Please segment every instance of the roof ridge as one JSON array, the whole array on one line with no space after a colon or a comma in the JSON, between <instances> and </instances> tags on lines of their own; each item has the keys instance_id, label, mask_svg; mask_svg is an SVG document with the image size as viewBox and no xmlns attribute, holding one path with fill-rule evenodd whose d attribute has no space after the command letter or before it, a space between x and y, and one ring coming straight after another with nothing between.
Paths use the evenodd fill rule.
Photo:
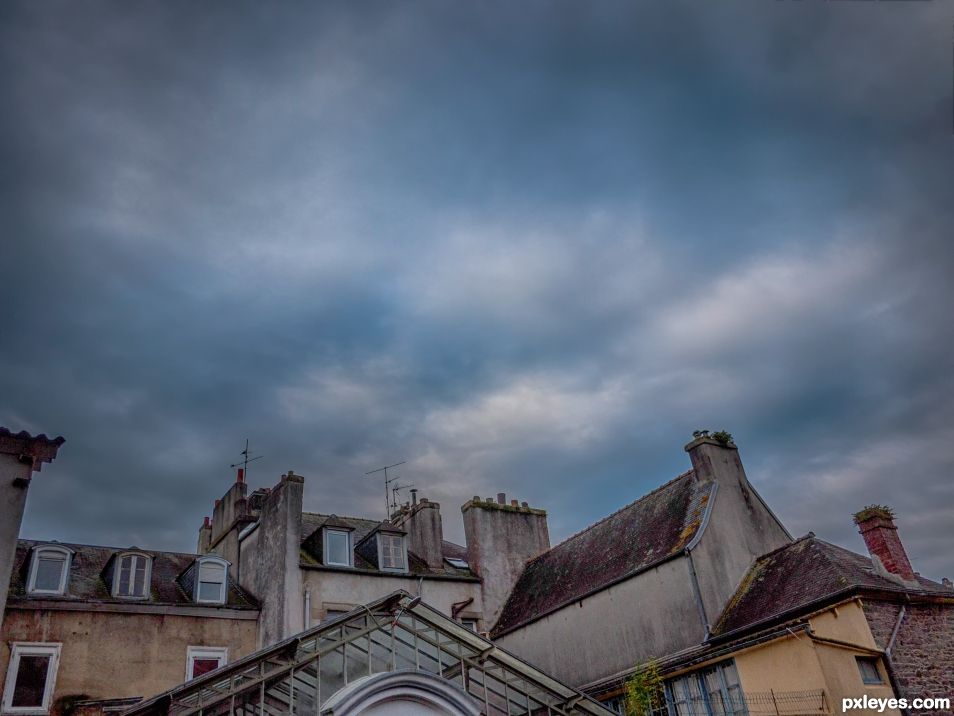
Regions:
<instances>
[{"instance_id":1,"label":"roof ridge","mask_svg":"<svg viewBox=\"0 0 954 716\"><path fill-rule=\"evenodd\" d=\"M134 551L138 551L150 553L157 555L170 555L194 557L199 557L204 556L197 553L143 548L136 546L128 546L122 547L111 545L67 542L56 540L45 540L22 538L18 538L18 543L31 543L35 545L59 545L69 547L86 547L99 549L112 550L117 552Z\"/></svg>"},{"instance_id":2,"label":"roof ridge","mask_svg":"<svg viewBox=\"0 0 954 716\"><path fill-rule=\"evenodd\" d=\"M694 469L690 469L678 475L674 478L618 509L612 513L603 517L595 522L571 535L552 547L526 562L524 568L544 556L551 553L567 544L572 540L578 537L655 494L656 494L669 487L680 480L694 473Z\"/></svg>"},{"instance_id":3,"label":"roof ridge","mask_svg":"<svg viewBox=\"0 0 954 716\"><path fill-rule=\"evenodd\" d=\"M333 516L337 517L340 519L348 519L379 523L383 521L379 520L376 520L372 518L351 516L347 515L342 515L335 513L326 513L314 512L303 510L302 513L303 515L307 514L316 517L322 517L327 518Z\"/></svg>"}]
</instances>

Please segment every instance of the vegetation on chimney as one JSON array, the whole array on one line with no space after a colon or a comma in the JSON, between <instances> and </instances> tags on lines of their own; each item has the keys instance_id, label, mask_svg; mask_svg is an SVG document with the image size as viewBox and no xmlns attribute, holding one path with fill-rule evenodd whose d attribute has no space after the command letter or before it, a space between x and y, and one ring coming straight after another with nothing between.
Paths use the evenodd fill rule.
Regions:
<instances>
[{"instance_id":1,"label":"vegetation on chimney","mask_svg":"<svg viewBox=\"0 0 954 716\"><path fill-rule=\"evenodd\" d=\"M892 509L885 505L873 504L867 506L860 511L854 514L854 522L858 524L872 518L877 517L887 520L894 520L895 515Z\"/></svg>"},{"instance_id":2,"label":"vegetation on chimney","mask_svg":"<svg viewBox=\"0 0 954 716\"><path fill-rule=\"evenodd\" d=\"M712 438L723 445L726 446L733 444L733 439L732 434L724 430L720 430L712 434Z\"/></svg>"},{"instance_id":3,"label":"vegetation on chimney","mask_svg":"<svg viewBox=\"0 0 954 716\"><path fill-rule=\"evenodd\" d=\"M650 716L664 708L666 703L663 688L663 683L657 663L654 658L638 666L635 672L625 684L625 713L629 716Z\"/></svg>"}]
</instances>

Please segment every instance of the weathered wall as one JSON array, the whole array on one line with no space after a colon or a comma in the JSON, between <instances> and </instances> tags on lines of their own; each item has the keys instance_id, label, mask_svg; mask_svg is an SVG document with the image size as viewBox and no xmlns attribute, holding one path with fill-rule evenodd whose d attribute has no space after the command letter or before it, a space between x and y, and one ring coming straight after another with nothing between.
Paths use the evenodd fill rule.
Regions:
<instances>
[{"instance_id":1,"label":"weathered wall","mask_svg":"<svg viewBox=\"0 0 954 716\"><path fill-rule=\"evenodd\" d=\"M401 512L397 518L392 520L393 524L407 533L408 549L423 559L431 569L439 569L443 568L442 529L442 522L439 504L423 499L416 504Z\"/></svg>"},{"instance_id":2,"label":"weathered wall","mask_svg":"<svg viewBox=\"0 0 954 716\"><path fill-rule=\"evenodd\" d=\"M329 605L336 610L343 610L381 598L401 588L414 596L420 594L427 604L450 616L454 604L473 598L473 602L463 608L462 615L472 618L482 619L480 586L478 582L393 576L375 576L328 570L303 570L304 589L308 591L310 597L312 626L324 619ZM478 626L487 629L486 622Z\"/></svg>"},{"instance_id":3,"label":"weathered wall","mask_svg":"<svg viewBox=\"0 0 954 716\"><path fill-rule=\"evenodd\" d=\"M5 607L12 569L13 569L18 537L25 507L32 470L31 464L22 462L14 454L0 454L0 614Z\"/></svg>"},{"instance_id":4,"label":"weathered wall","mask_svg":"<svg viewBox=\"0 0 954 716\"><path fill-rule=\"evenodd\" d=\"M228 647L230 662L256 649L257 628L255 619L245 620L150 614L41 610L10 608L5 614L2 627L3 643L0 649L0 673L5 676L11 652L10 644L15 641L60 642L62 647L53 701L69 697L108 698L153 695L183 682L186 675L187 647L192 646Z\"/></svg>"},{"instance_id":5,"label":"weathered wall","mask_svg":"<svg viewBox=\"0 0 954 716\"><path fill-rule=\"evenodd\" d=\"M253 594L262 604L259 641L261 646L266 646L303 630L302 581L299 560L303 482L301 475L285 474L263 501L258 526L241 544L240 559L241 585Z\"/></svg>"},{"instance_id":6,"label":"weathered wall","mask_svg":"<svg viewBox=\"0 0 954 716\"><path fill-rule=\"evenodd\" d=\"M500 645L569 685L579 686L630 668L653 657L661 657L700 643L705 636L695 603L686 558L679 557L561 609L497 640Z\"/></svg>"},{"instance_id":7,"label":"weathered wall","mask_svg":"<svg viewBox=\"0 0 954 716\"><path fill-rule=\"evenodd\" d=\"M697 546L691 551L707 618L711 626L718 617L725 605L735 592L740 581L756 558L790 542L791 537L762 500L748 481L736 448L723 446L712 440L702 438L687 445L697 481L718 481L718 488L710 506L709 520Z\"/></svg>"},{"instance_id":8,"label":"weathered wall","mask_svg":"<svg viewBox=\"0 0 954 716\"><path fill-rule=\"evenodd\" d=\"M891 658L900 695L910 699L918 697L954 697L954 602L943 604L906 604L904 617L891 650ZM901 610L901 605L865 599L863 608L879 648L886 649ZM954 713L950 710L929 713ZM912 710L912 714L929 712Z\"/></svg>"},{"instance_id":9,"label":"weathered wall","mask_svg":"<svg viewBox=\"0 0 954 716\"><path fill-rule=\"evenodd\" d=\"M482 580L482 600L485 620L489 625L495 623L506 599L527 561L549 549L550 545L545 510L503 504L475 498L462 505L462 510L469 566ZM505 502L504 495L499 495L500 502Z\"/></svg>"}]
</instances>

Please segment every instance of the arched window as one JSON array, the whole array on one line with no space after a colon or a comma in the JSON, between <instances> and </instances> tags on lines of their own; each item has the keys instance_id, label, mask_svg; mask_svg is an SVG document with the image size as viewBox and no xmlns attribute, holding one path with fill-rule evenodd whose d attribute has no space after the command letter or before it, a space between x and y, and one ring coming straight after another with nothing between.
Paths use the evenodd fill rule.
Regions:
<instances>
[{"instance_id":1,"label":"arched window","mask_svg":"<svg viewBox=\"0 0 954 716\"><path fill-rule=\"evenodd\" d=\"M221 604L226 601L227 583L227 576L229 563L225 560L217 557L202 557L196 561L195 600L202 603L217 603Z\"/></svg>"},{"instance_id":2,"label":"arched window","mask_svg":"<svg viewBox=\"0 0 954 716\"><path fill-rule=\"evenodd\" d=\"M28 584L28 593L33 594L60 595L65 594L72 554L71 550L61 546L49 545L37 546L33 551Z\"/></svg>"},{"instance_id":3,"label":"arched window","mask_svg":"<svg viewBox=\"0 0 954 716\"><path fill-rule=\"evenodd\" d=\"M152 557L142 553L124 553L117 557L113 575L113 596L123 598L144 599L149 597L151 584L151 569Z\"/></svg>"}]
</instances>

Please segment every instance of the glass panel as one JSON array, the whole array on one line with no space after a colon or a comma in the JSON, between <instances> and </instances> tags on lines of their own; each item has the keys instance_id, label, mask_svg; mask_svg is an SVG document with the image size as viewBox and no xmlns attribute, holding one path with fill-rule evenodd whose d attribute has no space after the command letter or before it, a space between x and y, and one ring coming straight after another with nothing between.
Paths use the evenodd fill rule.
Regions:
<instances>
[{"instance_id":1,"label":"glass panel","mask_svg":"<svg viewBox=\"0 0 954 716\"><path fill-rule=\"evenodd\" d=\"M202 562L199 568L199 580L206 582L224 582L224 566L214 562Z\"/></svg>"},{"instance_id":2,"label":"glass panel","mask_svg":"<svg viewBox=\"0 0 954 716\"><path fill-rule=\"evenodd\" d=\"M709 699L709 703L712 713L716 716L721 716L732 713L731 705L727 705L723 696L722 683L718 667L707 671L702 675L705 683Z\"/></svg>"},{"instance_id":3,"label":"glass panel","mask_svg":"<svg viewBox=\"0 0 954 716\"><path fill-rule=\"evenodd\" d=\"M389 535L383 534L378 536L381 538L382 568L389 569L404 569L403 537L399 535Z\"/></svg>"},{"instance_id":4,"label":"glass panel","mask_svg":"<svg viewBox=\"0 0 954 716\"><path fill-rule=\"evenodd\" d=\"M351 563L349 551L350 541L349 534L345 532L330 530L326 530L325 536L326 546L327 563L334 565L350 566Z\"/></svg>"},{"instance_id":5,"label":"glass panel","mask_svg":"<svg viewBox=\"0 0 954 716\"><path fill-rule=\"evenodd\" d=\"M223 584L216 582L200 582L198 596L201 601L209 601L220 602L224 601L222 591L223 593Z\"/></svg>"},{"instance_id":6,"label":"glass panel","mask_svg":"<svg viewBox=\"0 0 954 716\"><path fill-rule=\"evenodd\" d=\"M194 658L192 662L192 678L195 678L209 672L214 670L219 667L219 659L215 658Z\"/></svg>"},{"instance_id":7,"label":"glass panel","mask_svg":"<svg viewBox=\"0 0 954 716\"><path fill-rule=\"evenodd\" d=\"M146 560L141 557L135 557L135 587L134 596L145 596L146 590L145 580L146 576Z\"/></svg>"},{"instance_id":8,"label":"glass panel","mask_svg":"<svg viewBox=\"0 0 954 716\"><path fill-rule=\"evenodd\" d=\"M121 560L118 594L123 595L130 595L130 574L132 566L132 557L124 557Z\"/></svg>"},{"instance_id":9,"label":"glass panel","mask_svg":"<svg viewBox=\"0 0 954 716\"><path fill-rule=\"evenodd\" d=\"M51 591L59 591L62 574L66 566L66 562L64 558L60 556L50 555L37 558L36 572L34 584L34 588L38 590Z\"/></svg>"},{"instance_id":10,"label":"glass panel","mask_svg":"<svg viewBox=\"0 0 954 716\"><path fill-rule=\"evenodd\" d=\"M20 654L18 668L11 704L12 707L43 707L43 698L51 657L47 655L32 655Z\"/></svg>"}]
</instances>

